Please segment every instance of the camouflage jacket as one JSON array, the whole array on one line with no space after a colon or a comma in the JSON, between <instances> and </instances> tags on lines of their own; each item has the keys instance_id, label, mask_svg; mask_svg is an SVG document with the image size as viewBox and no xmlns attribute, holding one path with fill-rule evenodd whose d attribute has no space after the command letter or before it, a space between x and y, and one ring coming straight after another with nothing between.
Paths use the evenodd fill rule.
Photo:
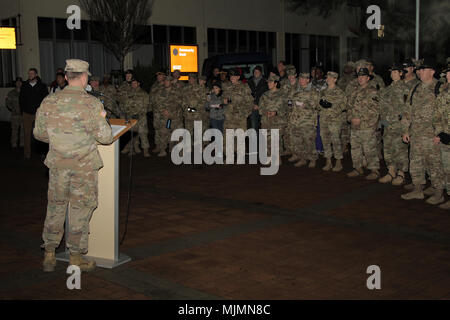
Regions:
<instances>
[{"instance_id":1,"label":"camouflage jacket","mask_svg":"<svg viewBox=\"0 0 450 320\"><path fill-rule=\"evenodd\" d=\"M184 88L184 92L182 100L182 107L184 115L185 121L200 121L205 119L205 115L206 111L204 107L206 100L207 89L197 84L195 85L188 85ZM191 110L195 108L195 112Z\"/></svg>"},{"instance_id":2,"label":"camouflage jacket","mask_svg":"<svg viewBox=\"0 0 450 320\"><path fill-rule=\"evenodd\" d=\"M182 96L180 90L173 87L165 88L159 91L157 96L155 98L155 103L153 111L156 117L166 118L163 113L166 110L169 114L169 118L178 121L182 122L182 107L181 109L182 101Z\"/></svg>"},{"instance_id":3,"label":"camouflage jacket","mask_svg":"<svg viewBox=\"0 0 450 320\"><path fill-rule=\"evenodd\" d=\"M252 111L253 104L254 100L250 89L248 85L239 82L238 84L232 84L227 87L226 91L223 92L223 97L232 100L228 104L225 110L225 116L228 121L244 121Z\"/></svg>"},{"instance_id":4,"label":"camouflage jacket","mask_svg":"<svg viewBox=\"0 0 450 320\"><path fill-rule=\"evenodd\" d=\"M328 88L320 92L319 96L319 100L323 99L333 104L331 108L323 108L319 103L319 108L320 118L321 122L328 122L326 123L338 122L340 123L344 121L345 115L345 111L347 107L347 100L344 92L337 86L333 89Z\"/></svg>"},{"instance_id":5,"label":"camouflage jacket","mask_svg":"<svg viewBox=\"0 0 450 320\"><path fill-rule=\"evenodd\" d=\"M160 91L164 89L164 85L161 83L155 82L152 86L150 90L149 97L149 112L152 111L154 111L155 107L155 105L156 97L159 95Z\"/></svg>"},{"instance_id":6,"label":"camouflage jacket","mask_svg":"<svg viewBox=\"0 0 450 320\"><path fill-rule=\"evenodd\" d=\"M127 93L126 100L122 107L122 111L126 113L128 117L135 118L133 119L138 119L142 117L145 117L149 107L149 96L143 89L139 88L136 89L132 88Z\"/></svg>"},{"instance_id":7,"label":"camouflage jacket","mask_svg":"<svg viewBox=\"0 0 450 320\"><path fill-rule=\"evenodd\" d=\"M296 82L293 86L288 80L288 82L281 90L284 97L284 102L282 110L281 110L283 118L282 120L287 122L288 120L288 116L292 109L292 106L290 106L289 102L291 102L293 106L292 102L294 97L295 93L300 90L300 86L298 82Z\"/></svg>"},{"instance_id":8,"label":"camouflage jacket","mask_svg":"<svg viewBox=\"0 0 450 320\"><path fill-rule=\"evenodd\" d=\"M11 116L21 116L21 111L19 103L19 99L20 93L15 88L8 93L6 97L5 104L6 108L11 112Z\"/></svg>"},{"instance_id":9,"label":"camouflage jacket","mask_svg":"<svg viewBox=\"0 0 450 320\"><path fill-rule=\"evenodd\" d=\"M445 133L450 134L450 93L448 90L447 92L440 94L435 103L435 112L433 120L433 125L435 129L435 134L436 136L441 133Z\"/></svg>"},{"instance_id":10,"label":"camouflage jacket","mask_svg":"<svg viewBox=\"0 0 450 320\"><path fill-rule=\"evenodd\" d=\"M270 90L265 92L261 97L259 107L259 112L261 115L261 121L264 128L275 128L280 126L281 122L281 118L284 107L285 99L282 91L283 90L279 89L275 91ZM269 118L268 116L267 112L276 112L276 116Z\"/></svg>"},{"instance_id":11,"label":"camouflage jacket","mask_svg":"<svg viewBox=\"0 0 450 320\"><path fill-rule=\"evenodd\" d=\"M97 149L97 142L101 144L111 144L113 140L112 129L106 120L101 114L104 110L102 105L98 99L88 94L83 88L67 86L64 90L56 93L45 98L37 112L36 117L36 122L34 130L34 135L38 140L49 143L49 152L45 161L46 166L50 168L90 168L96 171L103 166L102 160Z\"/></svg>"},{"instance_id":12,"label":"camouflage jacket","mask_svg":"<svg viewBox=\"0 0 450 320\"><path fill-rule=\"evenodd\" d=\"M309 90L301 88L293 95L293 104L292 109L289 113L288 118L288 122L290 126L297 127L303 125L317 125L318 103L319 92L313 89Z\"/></svg>"},{"instance_id":13,"label":"camouflage jacket","mask_svg":"<svg viewBox=\"0 0 450 320\"><path fill-rule=\"evenodd\" d=\"M118 110L117 103L117 91L113 85L109 85L106 87L103 85L101 85L98 90L103 96L104 97L99 97L103 104L107 112L109 117L113 116L113 112L116 116L120 116L120 110Z\"/></svg>"},{"instance_id":14,"label":"camouflage jacket","mask_svg":"<svg viewBox=\"0 0 450 320\"><path fill-rule=\"evenodd\" d=\"M354 92L351 97L351 101L347 114L347 119L350 123L352 119L360 119L361 121L360 126L354 126L352 123L352 130L367 130L371 129L375 131L378 127L380 114L379 98L379 94L377 90L372 86L367 86L365 89L360 86L357 91Z\"/></svg>"},{"instance_id":15,"label":"camouflage jacket","mask_svg":"<svg viewBox=\"0 0 450 320\"><path fill-rule=\"evenodd\" d=\"M433 137L434 135L433 122L434 114L436 110L435 100L436 102L435 88L438 81L434 78L431 83L427 84L421 82L415 91L413 96L412 94L414 90L410 92L406 102L406 107L405 114L401 122L402 126L402 133L404 134Z\"/></svg>"},{"instance_id":16,"label":"camouflage jacket","mask_svg":"<svg viewBox=\"0 0 450 320\"><path fill-rule=\"evenodd\" d=\"M132 89L131 84L128 84L125 80L118 88L116 98L117 96L117 100L122 107L125 103L128 92Z\"/></svg>"},{"instance_id":17,"label":"camouflage jacket","mask_svg":"<svg viewBox=\"0 0 450 320\"><path fill-rule=\"evenodd\" d=\"M405 112L406 104L406 100L408 96L408 89L406 85L403 81L400 80L396 82L392 82L389 86L385 88L380 91L380 103L381 121L385 127L396 128L401 128L401 121Z\"/></svg>"},{"instance_id":18,"label":"camouflage jacket","mask_svg":"<svg viewBox=\"0 0 450 320\"><path fill-rule=\"evenodd\" d=\"M408 93L409 95L409 93L416 85L420 83L420 82L421 81L416 78L412 79L414 80L407 81L403 80L403 81L405 84L407 88Z\"/></svg>"},{"instance_id":19,"label":"camouflage jacket","mask_svg":"<svg viewBox=\"0 0 450 320\"><path fill-rule=\"evenodd\" d=\"M377 90L379 90L385 88L385 84L383 78L380 76L374 73L373 76L375 77L370 81L373 81L375 85Z\"/></svg>"}]
</instances>

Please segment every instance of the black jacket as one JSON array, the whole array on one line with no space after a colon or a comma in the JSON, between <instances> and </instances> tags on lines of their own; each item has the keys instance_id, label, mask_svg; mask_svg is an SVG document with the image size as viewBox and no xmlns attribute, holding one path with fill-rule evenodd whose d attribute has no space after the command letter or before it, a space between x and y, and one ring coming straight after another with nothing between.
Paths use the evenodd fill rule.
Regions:
<instances>
[{"instance_id":1,"label":"black jacket","mask_svg":"<svg viewBox=\"0 0 450 320\"><path fill-rule=\"evenodd\" d=\"M20 107L21 111L30 114L34 115L45 97L48 95L48 90L45 84L42 83L41 79L37 76L37 83L33 88L27 80L23 85L21 89L19 100Z\"/></svg>"},{"instance_id":2,"label":"black jacket","mask_svg":"<svg viewBox=\"0 0 450 320\"><path fill-rule=\"evenodd\" d=\"M255 105L259 105L259 102L261 97L265 92L269 90L268 86L267 81L265 78L261 78L261 79L256 87L255 84L253 80L254 79L253 77L248 80L248 84L251 90Z\"/></svg>"}]
</instances>

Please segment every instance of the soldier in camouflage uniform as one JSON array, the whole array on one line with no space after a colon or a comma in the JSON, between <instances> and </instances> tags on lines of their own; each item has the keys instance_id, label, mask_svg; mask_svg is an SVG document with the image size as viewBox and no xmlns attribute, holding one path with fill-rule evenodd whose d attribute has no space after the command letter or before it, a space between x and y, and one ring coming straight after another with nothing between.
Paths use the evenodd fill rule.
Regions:
<instances>
[{"instance_id":1,"label":"soldier in camouflage uniform","mask_svg":"<svg viewBox=\"0 0 450 320\"><path fill-rule=\"evenodd\" d=\"M324 155L326 159L326 166L322 169L329 172L332 168L334 172L339 172L343 169L342 164L343 154L341 137L340 137L344 114L344 110L346 109L346 99L345 94L336 84L339 75L335 72L328 72L326 80L328 88L319 93L320 103L321 135L324 148ZM336 164L333 169L332 160L333 154L336 160Z\"/></svg>"},{"instance_id":2,"label":"soldier in camouflage uniform","mask_svg":"<svg viewBox=\"0 0 450 320\"><path fill-rule=\"evenodd\" d=\"M227 107L224 111L225 118L224 131L228 129L242 129L245 131L247 128L247 118L250 114L254 105L251 91L248 85L244 84L240 81L240 72L237 70L230 70L230 76L231 84L224 88L222 88L224 97L227 105ZM235 144L235 151L239 147ZM226 136L224 142L226 146Z\"/></svg>"},{"instance_id":3,"label":"soldier in camouflage uniform","mask_svg":"<svg viewBox=\"0 0 450 320\"><path fill-rule=\"evenodd\" d=\"M318 91L310 89L308 85L310 80L310 73L301 73L299 76L299 88L292 98L292 108L288 116L289 122L288 130L289 130L292 143L292 151L296 161L295 167L301 167L306 165L308 160L310 161L309 168L315 168L317 159L318 157L315 144L318 110Z\"/></svg>"},{"instance_id":4,"label":"soldier in camouflage uniform","mask_svg":"<svg viewBox=\"0 0 450 320\"><path fill-rule=\"evenodd\" d=\"M147 113L149 106L149 95L140 87L140 83L137 79L132 79L131 84L131 90L128 91L124 101L122 110L125 112L128 118L139 120L136 126L138 137L134 138L134 146L132 146L130 141L123 150L122 153L128 153L133 154L133 149L137 154L141 153L139 142L140 142L146 158L150 157L149 150L150 146L148 138L148 132Z\"/></svg>"},{"instance_id":5,"label":"soldier in camouflage uniform","mask_svg":"<svg viewBox=\"0 0 450 320\"><path fill-rule=\"evenodd\" d=\"M103 84L99 86L99 92L102 94L103 98L103 102L109 118L115 118L120 117L120 110L118 109L117 100L117 91L115 87L115 86L110 83L110 75L108 74L104 74Z\"/></svg>"},{"instance_id":6,"label":"soldier in camouflage uniform","mask_svg":"<svg viewBox=\"0 0 450 320\"><path fill-rule=\"evenodd\" d=\"M363 159L366 158L368 167L372 172L365 178L368 180L375 180L379 178L379 172L380 166L378 154L377 138L375 133L378 127L380 114L378 93L376 89L369 85L370 75L368 68L361 68L358 73L359 89L351 95L349 108L347 114L347 119L351 124L351 151L354 170L347 176L351 178L359 176L364 174L363 165Z\"/></svg>"},{"instance_id":7,"label":"soldier in camouflage uniform","mask_svg":"<svg viewBox=\"0 0 450 320\"><path fill-rule=\"evenodd\" d=\"M185 124L185 128L190 131L191 136L192 140L194 136L194 124L196 120L202 122L202 126L203 130L206 130L208 126L205 121L206 116L205 115L206 111L204 107L206 100L206 88L198 83L197 74L189 74L189 84L185 86L184 91L182 103L182 107L184 116Z\"/></svg>"},{"instance_id":8,"label":"soldier in camouflage uniform","mask_svg":"<svg viewBox=\"0 0 450 320\"><path fill-rule=\"evenodd\" d=\"M125 98L130 90L131 90L131 82L134 77L134 74L132 70L127 70L125 74L125 81L118 87L117 92L117 101L118 99L119 103L123 103Z\"/></svg>"},{"instance_id":9,"label":"soldier in camouflage uniform","mask_svg":"<svg viewBox=\"0 0 450 320\"><path fill-rule=\"evenodd\" d=\"M179 70L175 70L172 74L173 82L172 86L176 89L182 91L186 85L183 81L180 80L181 76L181 72Z\"/></svg>"},{"instance_id":10,"label":"soldier in camouflage uniform","mask_svg":"<svg viewBox=\"0 0 450 320\"><path fill-rule=\"evenodd\" d=\"M407 88L408 94L420 81L418 80L416 75L414 71L416 66L413 60L412 59L408 59L403 63L403 67L405 72L404 80L403 80Z\"/></svg>"},{"instance_id":11,"label":"soldier in camouflage uniform","mask_svg":"<svg viewBox=\"0 0 450 320\"><path fill-rule=\"evenodd\" d=\"M285 98L282 91L279 89L281 88L280 77L275 75L271 75L268 79L268 83L269 91L266 91L261 97L259 105L259 112L261 116L261 129L267 129L267 147L268 155L272 156L271 141L271 129L279 129L283 127L283 122L280 118L280 115L284 112L283 110L285 102ZM278 156L278 165L280 165L282 160ZM271 161L268 158L268 162L267 164Z\"/></svg>"},{"instance_id":12,"label":"soldier in camouflage uniform","mask_svg":"<svg viewBox=\"0 0 450 320\"><path fill-rule=\"evenodd\" d=\"M437 80L433 78L435 72L433 68L430 64L424 63L418 69L418 73L421 81L410 93L407 99L407 109L402 120L403 141L410 144L410 172L415 190L401 196L404 200L419 199L424 199L423 185L426 185L425 172L429 172L432 187L429 191L428 189L426 195L433 195L425 202L434 205L444 202L443 192L444 186L443 182L444 178L442 164L440 146L433 144L433 140L435 133L433 126L433 120L436 110L436 95L435 91Z\"/></svg>"},{"instance_id":13,"label":"soldier in camouflage uniform","mask_svg":"<svg viewBox=\"0 0 450 320\"><path fill-rule=\"evenodd\" d=\"M157 123L161 123L161 119L157 117L162 116L154 111L157 109L156 104L156 99L161 91L164 89L164 84L166 76L167 76L164 71L160 70L160 71L156 72L156 76L157 80L152 86L150 90L149 98L150 102L149 107L149 111L153 113L153 126L155 130L155 145L157 146L151 151L154 153L158 153L160 152L159 148L158 143L156 143L160 139L158 135L162 128L157 128L156 125Z\"/></svg>"},{"instance_id":14,"label":"soldier in camouflage uniform","mask_svg":"<svg viewBox=\"0 0 450 320\"><path fill-rule=\"evenodd\" d=\"M297 72L295 66L289 64L286 68L286 72L288 80L281 89L285 100L280 116L280 120L282 124L282 128L280 130L280 136L282 139L281 152L282 150L282 156L293 154L292 151L292 144L288 127L289 120L288 117L289 114L292 109L292 100L294 95L299 89L299 84L297 78ZM294 155L288 160L292 162L296 160Z\"/></svg>"},{"instance_id":15,"label":"soldier in camouflage uniform","mask_svg":"<svg viewBox=\"0 0 450 320\"><path fill-rule=\"evenodd\" d=\"M433 124L435 132L434 145L440 145L441 156L445 180L445 184L448 196L450 193L450 91L447 91L440 94L440 95L436 101L436 111L433 120ZM450 65L443 72L446 76L447 81L450 82ZM450 210L450 201L448 201L440 206L441 209Z\"/></svg>"},{"instance_id":16,"label":"soldier in camouflage uniform","mask_svg":"<svg viewBox=\"0 0 450 320\"><path fill-rule=\"evenodd\" d=\"M98 99L86 93L85 88L88 82L89 66L87 62L79 60L67 60L66 70L69 84L65 89L47 97L42 103L36 114L36 124L34 130L34 136L39 140L50 144L50 150L45 161L46 166L50 169L49 178L48 201L47 214L44 227L43 236L45 251L43 266L44 272L53 272L56 266L55 250L59 245L62 239L67 208L69 205L69 224L66 233L66 242L71 255L69 265L78 265L82 271L91 271L95 269L95 262L86 260L82 255L88 252L89 224L92 214L97 205L98 183L98 170L104 165L97 149L97 143L108 144L114 142L111 128L105 119L106 113Z\"/></svg>"},{"instance_id":17,"label":"soldier in camouflage uniform","mask_svg":"<svg viewBox=\"0 0 450 320\"><path fill-rule=\"evenodd\" d=\"M154 124L156 133L155 134L155 142L160 152L157 157L163 157L167 156L166 150L169 144L171 145L169 149L170 153L174 144L170 142L170 138L173 131L183 127L183 117L181 105L182 103L182 98L181 91L173 87L174 80L171 75L164 79L164 87L155 98L155 101L153 110L155 117Z\"/></svg>"},{"instance_id":18,"label":"soldier in camouflage uniform","mask_svg":"<svg viewBox=\"0 0 450 320\"><path fill-rule=\"evenodd\" d=\"M19 99L22 82L22 78L17 78L15 82L15 88L8 93L6 97L5 104L6 108L11 112L11 144L12 148L17 148L19 136L19 130L20 132L20 138L19 143L22 148L24 144L24 136L22 115L19 103Z\"/></svg>"},{"instance_id":19,"label":"soldier in camouflage uniform","mask_svg":"<svg viewBox=\"0 0 450 320\"><path fill-rule=\"evenodd\" d=\"M387 88L380 90L380 103L381 121L384 127L383 143L384 149L384 158L388 168L388 174L379 180L380 183L391 183L396 186L400 186L404 184L405 178L405 174L408 170L408 145L404 143L401 138L402 134L401 121L405 112L406 103L406 98L408 93L406 84L402 80L403 67L400 65L393 65L390 70L393 82Z\"/></svg>"},{"instance_id":20,"label":"soldier in camouflage uniform","mask_svg":"<svg viewBox=\"0 0 450 320\"><path fill-rule=\"evenodd\" d=\"M346 65L344 69L344 73L342 75L339 79L337 84L340 89L345 92L346 89L349 83L355 79L355 70L356 66L355 62L349 61ZM343 122L341 128L341 139L343 147L343 151L344 153L348 151L348 147L350 143L350 124L347 122L345 114L346 114L346 110L344 113ZM345 111L347 108L345 106Z\"/></svg>"}]
</instances>

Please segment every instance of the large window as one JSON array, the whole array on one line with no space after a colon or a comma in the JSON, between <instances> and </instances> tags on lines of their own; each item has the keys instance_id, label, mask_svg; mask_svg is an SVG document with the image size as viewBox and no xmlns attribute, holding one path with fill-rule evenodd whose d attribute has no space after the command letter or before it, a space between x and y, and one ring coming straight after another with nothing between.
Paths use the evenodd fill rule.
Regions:
<instances>
[{"instance_id":1,"label":"large window","mask_svg":"<svg viewBox=\"0 0 450 320\"><path fill-rule=\"evenodd\" d=\"M249 52L256 53L264 53L272 55L276 47L275 44L275 32L270 32L252 31L242 30L224 29L208 28L208 56L212 56L220 54L233 53L245 53Z\"/></svg>"},{"instance_id":2,"label":"large window","mask_svg":"<svg viewBox=\"0 0 450 320\"><path fill-rule=\"evenodd\" d=\"M17 61L16 50L0 50L0 87L7 87L12 86L14 79L18 76L17 71ZM11 18L9 19L5 19L0 22L0 26L7 27L16 27L16 18Z\"/></svg>"},{"instance_id":3,"label":"large window","mask_svg":"<svg viewBox=\"0 0 450 320\"><path fill-rule=\"evenodd\" d=\"M286 56L286 62L295 65L299 72L309 72L312 66L319 64L321 63L325 70L331 70L339 72L339 37L312 35L287 33L285 34Z\"/></svg>"}]
</instances>

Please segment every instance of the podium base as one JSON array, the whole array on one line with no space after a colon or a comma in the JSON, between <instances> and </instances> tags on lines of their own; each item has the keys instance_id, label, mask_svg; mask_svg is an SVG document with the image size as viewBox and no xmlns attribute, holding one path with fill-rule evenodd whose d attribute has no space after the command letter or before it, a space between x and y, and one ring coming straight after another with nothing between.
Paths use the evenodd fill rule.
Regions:
<instances>
[{"instance_id":1,"label":"podium base","mask_svg":"<svg viewBox=\"0 0 450 320\"><path fill-rule=\"evenodd\" d=\"M114 260L99 258L89 256L85 256L86 259L95 261L97 265L97 267L108 269L112 269L120 266L126 263L131 261L131 258L125 254L119 253L119 258L116 260ZM57 253L56 256L56 260L58 261L69 262L69 252L65 252Z\"/></svg>"}]
</instances>

